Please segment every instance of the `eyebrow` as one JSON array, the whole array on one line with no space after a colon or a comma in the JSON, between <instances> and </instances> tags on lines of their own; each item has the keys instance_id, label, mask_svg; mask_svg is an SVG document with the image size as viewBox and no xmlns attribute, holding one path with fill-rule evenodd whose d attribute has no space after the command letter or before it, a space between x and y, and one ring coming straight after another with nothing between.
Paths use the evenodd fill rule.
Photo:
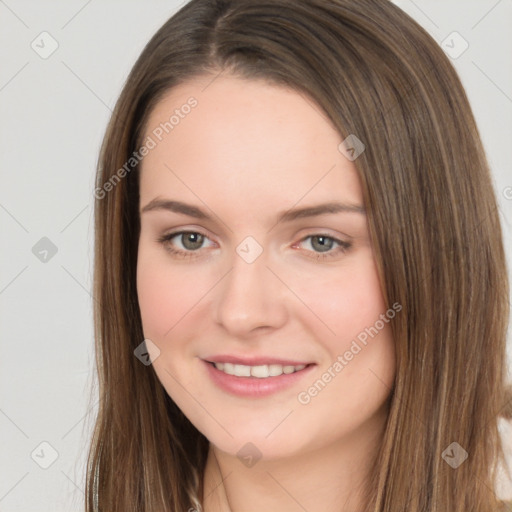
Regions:
<instances>
[{"instance_id":1,"label":"eyebrow","mask_svg":"<svg viewBox=\"0 0 512 512\"><path fill-rule=\"evenodd\" d=\"M312 206L299 208L289 209L278 214L276 223L286 222L290 222L297 219L318 216L325 214L347 213L358 213L364 215L366 212L363 206L338 202L330 202ZM182 214L199 219L208 220L212 220L212 217L199 208L195 206L182 202L168 199L155 198L147 204L141 209L141 214L151 211L162 210Z\"/></svg>"}]
</instances>

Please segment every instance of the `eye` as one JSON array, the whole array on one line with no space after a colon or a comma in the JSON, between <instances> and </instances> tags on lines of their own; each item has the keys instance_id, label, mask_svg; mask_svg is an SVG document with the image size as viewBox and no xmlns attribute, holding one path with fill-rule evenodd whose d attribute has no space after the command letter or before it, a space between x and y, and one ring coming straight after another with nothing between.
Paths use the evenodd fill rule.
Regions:
<instances>
[{"instance_id":1,"label":"eye","mask_svg":"<svg viewBox=\"0 0 512 512\"><path fill-rule=\"evenodd\" d=\"M317 259L324 259L337 256L347 252L352 247L352 243L345 241L343 241L325 234L316 234L312 235L309 235L293 246L294 249L303 244L306 246L306 252L313 253L309 257Z\"/></svg>"},{"instance_id":2,"label":"eye","mask_svg":"<svg viewBox=\"0 0 512 512\"><path fill-rule=\"evenodd\" d=\"M193 231L181 231L164 235L157 240L160 243L171 253L177 256L184 257L195 257L206 241L210 241L212 246L213 244L207 236L201 233Z\"/></svg>"},{"instance_id":3,"label":"eye","mask_svg":"<svg viewBox=\"0 0 512 512\"><path fill-rule=\"evenodd\" d=\"M175 235L173 238L177 238L181 243L182 247L187 250L191 250L193 251L200 248L203 244L205 238L202 234L194 232L188 232Z\"/></svg>"}]
</instances>

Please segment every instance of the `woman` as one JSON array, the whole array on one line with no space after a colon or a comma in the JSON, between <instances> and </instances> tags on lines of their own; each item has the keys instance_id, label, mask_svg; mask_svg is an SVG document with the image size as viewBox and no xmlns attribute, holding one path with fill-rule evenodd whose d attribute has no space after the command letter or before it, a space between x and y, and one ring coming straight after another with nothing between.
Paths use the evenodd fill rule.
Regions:
<instances>
[{"instance_id":1,"label":"woman","mask_svg":"<svg viewBox=\"0 0 512 512\"><path fill-rule=\"evenodd\" d=\"M133 68L117 104L102 147L96 185L95 322L101 403L89 459L86 510L205 511L301 510L316 511L494 511L504 509L494 492L496 464L502 457L497 421L507 410L505 347L509 295L502 238L488 166L466 95L450 62L427 33L397 7L387 1L321 0L192 0L170 19L150 41Z\"/></svg>"}]
</instances>

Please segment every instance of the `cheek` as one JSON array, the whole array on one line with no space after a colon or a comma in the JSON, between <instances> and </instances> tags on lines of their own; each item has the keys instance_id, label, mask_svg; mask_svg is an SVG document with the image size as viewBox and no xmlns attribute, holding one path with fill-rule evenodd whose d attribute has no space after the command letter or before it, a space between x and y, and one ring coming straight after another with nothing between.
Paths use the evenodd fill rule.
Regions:
<instances>
[{"instance_id":1,"label":"cheek","mask_svg":"<svg viewBox=\"0 0 512 512\"><path fill-rule=\"evenodd\" d=\"M205 284L200 285L197 276L186 270L170 272L171 267L166 260L165 255L155 254L140 248L137 269L137 291L143 326L145 336L150 339L163 340L199 300L204 293Z\"/></svg>"},{"instance_id":2,"label":"cheek","mask_svg":"<svg viewBox=\"0 0 512 512\"><path fill-rule=\"evenodd\" d=\"M305 308L303 319L311 318L310 324L321 328L326 340L332 340L328 343L339 349L343 348L345 341L353 339L367 328L373 325L386 310L385 304L376 268L370 250L366 252L361 252L351 264L334 272L330 272L323 275L318 274L308 277L304 275L298 283L297 293L308 307L309 312Z\"/></svg>"},{"instance_id":3,"label":"cheek","mask_svg":"<svg viewBox=\"0 0 512 512\"><path fill-rule=\"evenodd\" d=\"M150 339L155 338L161 338L166 331L173 326L173 319L170 315L174 309L173 299L173 295L170 291L164 280L158 278L158 274L155 268L150 268L146 265L142 264L137 273L137 290L145 338L146 337Z\"/></svg>"},{"instance_id":4,"label":"cheek","mask_svg":"<svg viewBox=\"0 0 512 512\"><path fill-rule=\"evenodd\" d=\"M376 268L373 259L366 255L339 272L335 278L316 281L318 286L302 289L304 299L316 316L303 314L304 323L312 334L316 331L318 343L323 346L325 355L315 377L306 382L297 399L300 414L296 416L297 421L303 421L307 428L316 433L315 439L334 441L341 434L348 434L366 423L381 409L391 390L395 376L395 347L390 324L396 315L395 310L386 308ZM326 420L324 425L319 424L318 417Z\"/></svg>"}]
</instances>

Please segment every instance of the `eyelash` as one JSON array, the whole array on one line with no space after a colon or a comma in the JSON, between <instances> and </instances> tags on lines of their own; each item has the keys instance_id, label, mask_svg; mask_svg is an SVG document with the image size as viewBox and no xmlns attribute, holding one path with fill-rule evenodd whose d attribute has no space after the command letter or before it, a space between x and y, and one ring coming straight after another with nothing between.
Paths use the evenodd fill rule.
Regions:
<instances>
[{"instance_id":1,"label":"eyelash","mask_svg":"<svg viewBox=\"0 0 512 512\"><path fill-rule=\"evenodd\" d=\"M192 259L198 257L199 249L194 251L190 250L185 251L174 248L170 243L172 239L178 236L186 234L194 234L202 236L206 239L209 237L198 231L185 231L185 230L167 234L162 236L157 239L157 242L161 243L165 248L169 252L176 257L186 259ZM317 256L307 256L313 259L320 260L325 260L347 252L351 249L352 243L340 240L327 234L315 233L316 234L309 235L303 238L297 243L293 245L296 246L311 238L318 237L322 237L332 241L339 246L326 253L315 253Z\"/></svg>"}]
</instances>

